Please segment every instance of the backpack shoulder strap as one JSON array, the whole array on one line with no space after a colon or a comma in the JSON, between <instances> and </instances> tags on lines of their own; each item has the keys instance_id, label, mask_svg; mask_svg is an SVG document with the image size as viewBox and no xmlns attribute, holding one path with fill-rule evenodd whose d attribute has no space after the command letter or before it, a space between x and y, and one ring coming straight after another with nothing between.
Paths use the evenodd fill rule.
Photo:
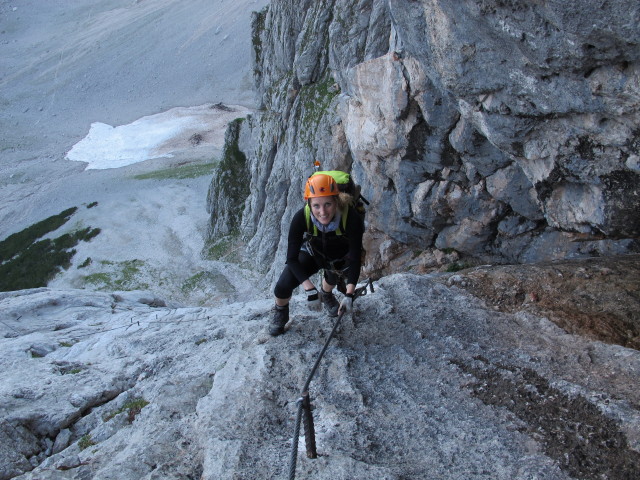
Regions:
<instances>
[{"instance_id":1,"label":"backpack shoulder strap","mask_svg":"<svg viewBox=\"0 0 640 480\"><path fill-rule=\"evenodd\" d=\"M341 224L336 231L336 235L340 236L345 232L346 232L347 219L349 210L349 206L347 205L341 212Z\"/></svg>"},{"instance_id":2,"label":"backpack shoulder strap","mask_svg":"<svg viewBox=\"0 0 640 480\"><path fill-rule=\"evenodd\" d=\"M306 228L307 232L315 236L317 236L318 232L317 227L315 226L311 220L311 212L308 203L307 203L304 208L304 212L306 224Z\"/></svg>"}]
</instances>

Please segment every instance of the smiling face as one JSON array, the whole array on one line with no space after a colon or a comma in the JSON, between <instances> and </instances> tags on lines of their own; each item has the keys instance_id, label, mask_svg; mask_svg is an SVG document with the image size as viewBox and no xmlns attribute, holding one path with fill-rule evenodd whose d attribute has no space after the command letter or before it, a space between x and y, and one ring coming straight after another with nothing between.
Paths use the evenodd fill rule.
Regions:
<instances>
[{"instance_id":1,"label":"smiling face","mask_svg":"<svg viewBox=\"0 0 640 480\"><path fill-rule=\"evenodd\" d=\"M310 206L313 216L323 225L328 225L333 219L337 210L337 199L333 196L328 196L326 197L318 197L310 199Z\"/></svg>"}]
</instances>

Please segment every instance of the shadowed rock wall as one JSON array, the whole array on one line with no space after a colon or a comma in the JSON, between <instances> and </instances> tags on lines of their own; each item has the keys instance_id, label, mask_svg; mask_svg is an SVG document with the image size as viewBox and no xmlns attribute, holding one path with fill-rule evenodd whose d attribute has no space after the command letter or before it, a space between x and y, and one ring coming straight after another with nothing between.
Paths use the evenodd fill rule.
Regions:
<instances>
[{"instance_id":1,"label":"shadowed rock wall","mask_svg":"<svg viewBox=\"0 0 640 480\"><path fill-rule=\"evenodd\" d=\"M366 270L382 274L401 269L430 270L463 257L480 262L529 262L579 256L617 254L638 251L640 166L639 70L640 6L630 1L559 2L406 0L312 1L274 0L268 9L254 15L254 70L260 111L241 126L240 147L246 154L251 180L240 228L256 266L264 271L281 266L289 220L302 203L302 185L317 158L324 169L349 168L372 204L367 213Z\"/></svg>"}]
</instances>

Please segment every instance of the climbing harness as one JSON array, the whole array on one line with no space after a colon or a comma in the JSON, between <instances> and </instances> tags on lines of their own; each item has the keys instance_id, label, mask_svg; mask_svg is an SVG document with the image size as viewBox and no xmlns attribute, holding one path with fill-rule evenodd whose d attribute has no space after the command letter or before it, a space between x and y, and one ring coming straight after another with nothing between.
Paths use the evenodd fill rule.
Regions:
<instances>
[{"instance_id":1,"label":"climbing harness","mask_svg":"<svg viewBox=\"0 0 640 480\"><path fill-rule=\"evenodd\" d=\"M303 387L301 395L296 402L298 407L292 443L289 472L289 480L294 480L297 461L298 442L300 431L301 421L304 421L305 433L305 444L308 458L317 458L317 454L315 440L315 433L312 412L312 407L309 392L309 387L312 380L327 348L337 329L345 313L344 310L338 317ZM374 294L373 280L367 279L364 285L357 288L354 292L354 301L359 297L367 294L367 289Z\"/></svg>"}]
</instances>

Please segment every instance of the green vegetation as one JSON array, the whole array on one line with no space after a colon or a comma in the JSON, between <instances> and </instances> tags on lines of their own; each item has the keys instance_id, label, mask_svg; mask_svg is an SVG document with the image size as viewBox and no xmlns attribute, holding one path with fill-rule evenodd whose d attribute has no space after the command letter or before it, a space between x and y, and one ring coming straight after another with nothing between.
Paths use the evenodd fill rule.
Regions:
<instances>
[{"instance_id":1,"label":"green vegetation","mask_svg":"<svg viewBox=\"0 0 640 480\"><path fill-rule=\"evenodd\" d=\"M182 286L181 289L184 294L187 294L196 290L205 291L209 288L221 293L229 293L234 291L234 287L222 273L215 271L205 271L197 273L185 281Z\"/></svg>"},{"instance_id":2,"label":"green vegetation","mask_svg":"<svg viewBox=\"0 0 640 480\"><path fill-rule=\"evenodd\" d=\"M301 117L301 130L300 128L301 139L306 145L311 146L313 137L315 134L322 119L329 110L332 104L333 100L338 94L338 90L333 87L334 83L330 76L326 75L323 79L318 82L301 87L300 94L302 110L300 113Z\"/></svg>"},{"instance_id":3,"label":"green vegetation","mask_svg":"<svg viewBox=\"0 0 640 480\"><path fill-rule=\"evenodd\" d=\"M92 260L89 256L82 264L77 267L80 268L85 268L89 266L92 262Z\"/></svg>"},{"instance_id":4,"label":"green vegetation","mask_svg":"<svg viewBox=\"0 0 640 480\"><path fill-rule=\"evenodd\" d=\"M95 443L92 439L90 434L86 434L78 441L78 445L81 450L83 450L91 446L95 445Z\"/></svg>"},{"instance_id":5,"label":"green vegetation","mask_svg":"<svg viewBox=\"0 0 640 480\"><path fill-rule=\"evenodd\" d=\"M470 265L464 262L455 262L448 265L445 271L448 273L451 273L459 271L470 267Z\"/></svg>"},{"instance_id":6,"label":"green vegetation","mask_svg":"<svg viewBox=\"0 0 640 480\"><path fill-rule=\"evenodd\" d=\"M186 280L183 284L181 288L183 292L187 293L194 290L206 280L208 276L208 272L199 272Z\"/></svg>"},{"instance_id":7,"label":"green vegetation","mask_svg":"<svg viewBox=\"0 0 640 480\"><path fill-rule=\"evenodd\" d=\"M195 178L207 175L211 175L216 166L216 163L207 163L201 164L187 165L145 173L134 176L134 178L140 180L155 179L159 180L170 179L184 179Z\"/></svg>"},{"instance_id":8,"label":"green vegetation","mask_svg":"<svg viewBox=\"0 0 640 480\"><path fill-rule=\"evenodd\" d=\"M227 226L233 234L237 234L240 226L245 201L249 194L249 184L250 172L248 171L246 155L240 150L238 142L240 133L240 127L245 118L238 118L229 123L226 134L222 160L215 171L209 194L214 195L220 199L224 199L225 207L223 214L226 218Z\"/></svg>"},{"instance_id":9,"label":"green vegetation","mask_svg":"<svg viewBox=\"0 0 640 480\"><path fill-rule=\"evenodd\" d=\"M254 12L252 15L252 41L254 52L254 64L256 69L260 68L263 47L262 46L261 37L262 33L265 29L265 21L268 11L268 6L266 6L259 12ZM259 72L253 71L257 74Z\"/></svg>"},{"instance_id":10,"label":"green vegetation","mask_svg":"<svg viewBox=\"0 0 640 480\"><path fill-rule=\"evenodd\" d=\"M214 241L212 240L208 241L205 247L205 255L206 259L211 260L220 260L228 255L233 252L234 246L238 238L234 236L224 236Z\"/></svg>"},{"instance_id":11,"label":"green vegetation","mask_svg":"<svg viewBox=\"0 0 640 480\"><path fill-rule=\"evenodd\" d=\"M50 217L8 237L0 243L0 291L9 291L32 288L43 287L62 269L69 268L73 256L76 252L73 248L81 241L88 241L100 233L100 229L94 229L90 227L70 233L64 234L54 239L35 240L63 226L76 211L75 207Z\"/></svg>"},{"instance_id":12,"label":"green vegetation","mask_svg":"<svg viewBox=\"0 0 640 480\"><path fill-rule=\"evenodd\" d=\"M136 415L141 412L142 409L150 403L143 398L135 398L125 403L121 408L120 408L108 414L103 417L103 421L107 422L113 418L117 415L126 411L128 411L129 418L129 422L132 422Z\"/></svg>"},{"instance_id":13,"label":"green vegetation","mask_svg":"<svg viewBox=\"0 0 640 480\"><path fill-rule=\"evenodd\" d=\"M31 245L36 240L50 232L54 231L67 222L73 214L77 211L77 207L73 207L39 222L17 233L11 235L4 240L0 242L0 263L12 258L24 250L25 246Z\"/></svg>"},{"instance_id":14,"label":"green vegetation","mask_svg":"<svg viewBox=\"0 0 640 480\"><path fill-rule=\"evenodd\" d=\"M202 344L207 342L207 339L205 338L203 338L198 340L194 343L198 346Z\"/></svg>"},{"instance_id":15,"label":"green vegetation","mask_svg":"<svg viewBox=\"0 0 640 480\"><path fill-rule=\"evenodd\" d=\"M82 277L85 283L97 286L103 290L128 290L145 289L150 286L143 282L139 282L138 279L145 264L142 260L135 259L119 262L103 261L99 262L104 266L113 267L114 271L106 272L98 272Z\"/></svg>"}]
</instances>

